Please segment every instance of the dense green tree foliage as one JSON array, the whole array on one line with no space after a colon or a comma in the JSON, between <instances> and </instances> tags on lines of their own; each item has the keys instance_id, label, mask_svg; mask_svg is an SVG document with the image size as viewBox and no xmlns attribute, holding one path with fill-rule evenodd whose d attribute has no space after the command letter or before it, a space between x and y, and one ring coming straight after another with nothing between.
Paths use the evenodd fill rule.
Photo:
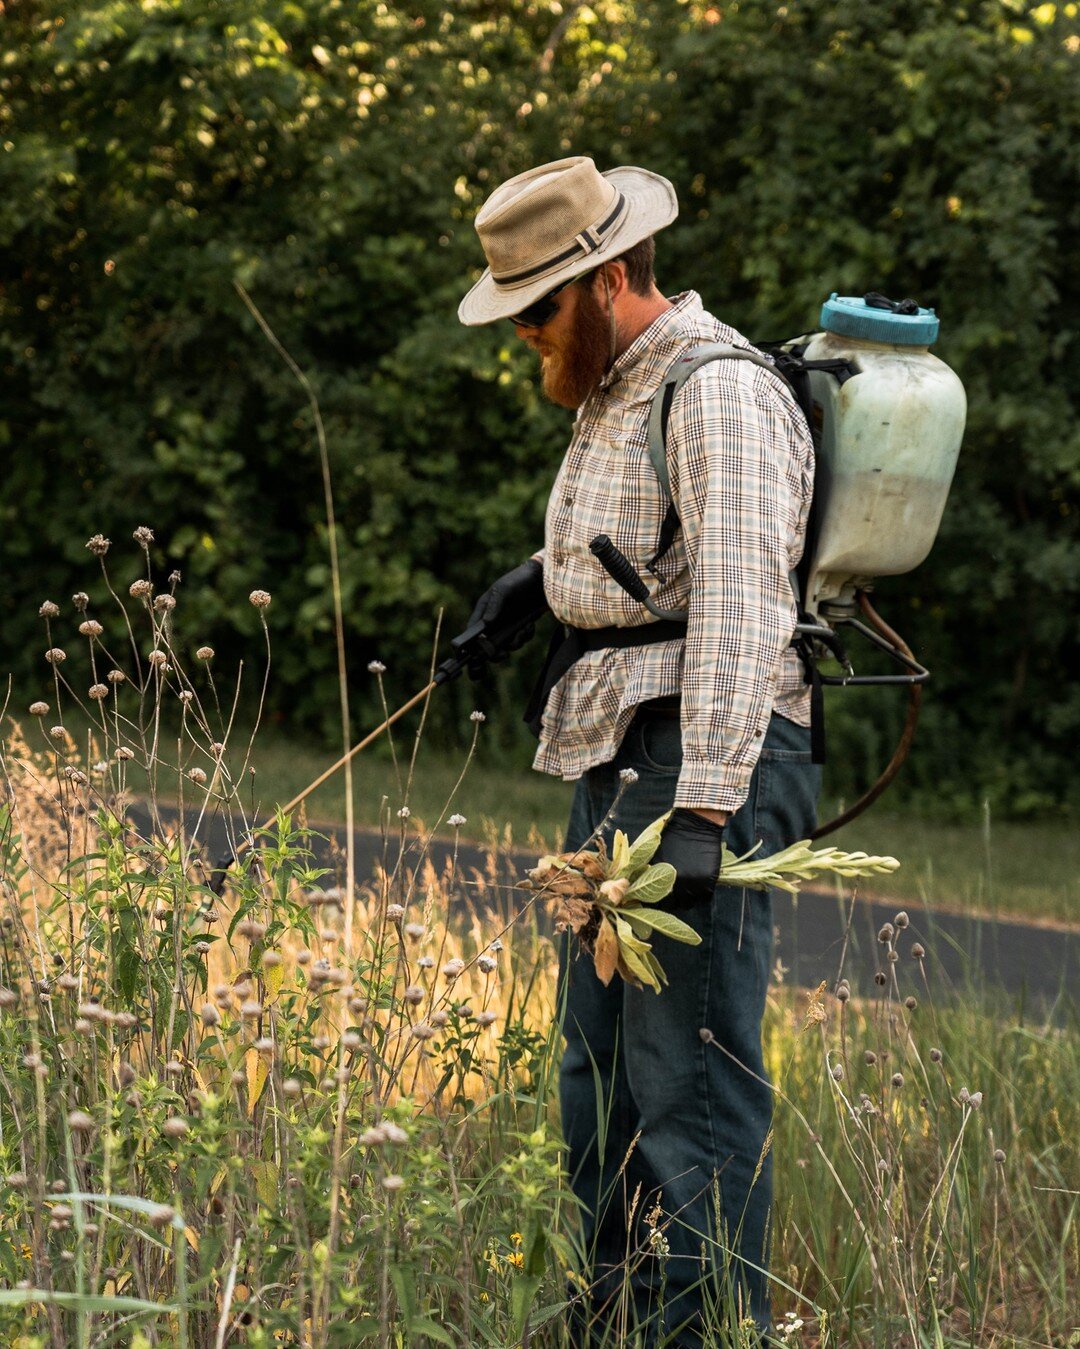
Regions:
<instances>
[{"instance_id":1,"label":"dense green tree foliage","mask_svg":"<svg viewBox=\"0 0 1080 1349\"><path fill-rule=\"evenodd\" d=\"M337 706L325 524L312 424L301 392L236 296L239 279L318 389L333 461L352 667L379 655L402 696L424 678L437 610L454 629L487 581L538 543L545 497L567 436L567 416L540 399L531 361L506 326L461 330L454 309L481 263L470 219L495 182L532 164L570 152L653 167L676 180L684 214L660 241L661 284L700 289L708 306L756 338L806 331L830 290L911 293L943 315L940 355L959 371L970 394L969 428L942 538L915 576L882 587L882 606L936 673L908 783L1022 810L1066 798L1080 694L1064 675L1076 662L1078 286L1078 47L1076 5L812 0L711 4L645 0L578 5L517 0L393 3L284 0L21 0L7 7L0 71L0 442L4 447L0 667L15 670L16 711L41 687L40 600L94 587L84 541L99 529L120 543L141 522L156 529L155 566L182 569L183 632L236 662L258 624L245 596L257 584L274 592L274 710L292 725L324 732ZM902 711L896 701L851 694L838 709L833 774L860 777L883 758ZM522 661L485 694L511 727L528 673ZM474 698L458 685L435 709L446 727ZM358 687L358 724L376 708Z\"/></svg>"}]
</instances>

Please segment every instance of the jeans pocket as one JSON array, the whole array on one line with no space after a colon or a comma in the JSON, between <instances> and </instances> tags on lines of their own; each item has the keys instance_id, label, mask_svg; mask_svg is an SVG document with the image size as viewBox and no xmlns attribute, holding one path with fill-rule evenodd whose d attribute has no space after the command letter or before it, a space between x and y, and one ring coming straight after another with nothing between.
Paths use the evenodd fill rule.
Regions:
<instances>
[{"instance_id":1,"label":"jeans pocket","mask_svg":"<svg viewBox=\"0 0 1080 1349\"><path fill-rule=\"evenodd\" d=\"M643 765L654 771L667 774L677 774L682 766L681 724L678 717L651 716L639 713L636 719L636 726L638 745Z\"/></svg>"},{"instance_id":2,"label":"jeans pocket","mask_svg":"<svg viewBox=\"0 0 1080 1349\"><path fill-rule=\"evenodd\" d=\"M809 728L804 728L775 712L771 717L766 736L760 754L761 760L793 763L810 763L812 759Z\"/></svg>"}]
</instances>

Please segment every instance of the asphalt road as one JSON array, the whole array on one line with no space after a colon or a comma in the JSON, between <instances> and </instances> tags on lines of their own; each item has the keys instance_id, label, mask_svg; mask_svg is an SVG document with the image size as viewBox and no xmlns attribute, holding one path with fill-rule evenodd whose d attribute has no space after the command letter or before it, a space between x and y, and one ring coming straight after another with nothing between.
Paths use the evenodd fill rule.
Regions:
<instances>
[{"instance_id":1,"label":"asphalt road","mask_svg":"<svg viewBox=\"0 0 1080 1349\"><path fill-rule=\"evenodd\" d=\"M898 978L901 994L940 996L953 989L977 990L1011 1008L1022 1006L1040 1014L1051 1008L1063 1015L1075 1007L1080 989L1080 930L973 916L908 902L909 925L899 946ZM776 891L773 906L777 976L790 983L812 988L824 980L832 988L842 971L857 993L872 994L885 950L876 937L883 923L894 921L899 905L851 897L849 890L838 894L805 890L795 897ZM476 906L512 914L529 896L512 891L514 884L536 860L535 854L519 851L498 853L495 860L496 885L462 888ZM395 867L399 844L368 831L356 831L357 880L371 880L379 866ZM220 816L202 821L198 838L215 862L230 853L228 822ZM474 843L461 843L456 873L465 879L491 876L491 854ZM320 865L333 867L343 854L344 828L322 829L331 841L314 843ZM431 842L428 857L438 872L443 870L453 853L453 842L439 839ZM415 866L420 859L418 842L407 843L406 866ZM921 967L911 954L915 942L927 951ZM130 812L137 825L143 825L137 808ZM329 874L320 883L330 887L336 880Z\"/></svg>"}]
</instances>

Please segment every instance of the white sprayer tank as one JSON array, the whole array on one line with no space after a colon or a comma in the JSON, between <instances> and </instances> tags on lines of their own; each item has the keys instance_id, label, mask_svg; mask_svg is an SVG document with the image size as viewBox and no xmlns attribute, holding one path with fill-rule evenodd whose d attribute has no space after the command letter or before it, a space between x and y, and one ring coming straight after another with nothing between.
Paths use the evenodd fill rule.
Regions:
<instances>
[{"instance_id":1,"label":"white sprayer tank","mask_svg":"<svg viewBox=\"0 0 1080 1349\"><path fill-rule=\"evenodd\" d=\"M934 312L906 302L900 313L878 297L840 297L834 294L822 308L822 331L809 339L804 352L806 360L848 359L859 371L841 383L830 373L812 371L810 378L820 439L816 470L814 538L808 542L811 560L804 601L811 614L851 608L855 590L878 577L906 573L926 559L937 534L957 460L965 423L966 397L959 377L928 349L938 335L939 322Z\"/></svg>"}]
</instances>

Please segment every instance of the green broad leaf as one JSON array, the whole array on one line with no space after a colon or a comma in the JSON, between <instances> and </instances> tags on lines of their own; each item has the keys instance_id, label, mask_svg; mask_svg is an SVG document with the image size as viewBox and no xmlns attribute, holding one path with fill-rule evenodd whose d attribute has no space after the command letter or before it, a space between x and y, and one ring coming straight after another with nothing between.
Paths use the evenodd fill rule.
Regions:
<instances>
[{"instance_id":1,"label":"green broad leaf","mask_svg":"<svg viewBox=\"0 0 1080 1349\"><path fill-rule=\"evenodd\" d=\"M392 1265L389 1272L397 1298L399 1306L407 1322L411 1322L418 1314L416 1291L415 1275L412 1270L400 1265Z\"/></svg>"},{"instance_id":2,"label":"green broad leaf","mask_svg":"<svg viewBox=\"0 0 1080 1349\"><path fill-rule=\"evenodd\" d=\"M630 972L643 984L653 988L658 994L661 990L660 981L650 964L636 951L624 945L621 952L622 958Z\"/></svg>"},{"instance_id":3,"label":"green broad leaf","mask_svg":"<svg viewBox=\"0 0 1080 1349\"><path fill-rule=\"evenodd\" d=\"M612 848L609 878L616 879L626 874L630 851L629 839L623 831L616 829L614 835Z\"/></svg>"},{"instance_id":4,"label":"green broad leaf","mask_svg":"<svg viewBox=\"0 0 1080 1349\"><path fill-rule=\"evenodd\" d=\"M629 924L622 919L617 913L614 918L621 954L629 949L642 954L650 948L647 940L639 940L634 934Z\"/></svg>"},{"instance_id":5,"label":"green broad leaf","mask_svg":"<svg viewBox=\"0 0 1080 1349\"><path fill-rule=\"evenodd\" d=\"M427 1318L421 1317L415 1317L408 1322L408 1330L411 1335L423 1335L437 1343L447 1345L451 1349L455 1349L455 1341L447 1331L436 1323Z\"/></svg>"},{"instance_id":6,"label":"green broad leaf","mask_svg":"<svg viewBox=\"0 0 1080 1349\"><path fill-rule=\"evenodd\" d=\"M686 923L666 910L655 908L643 909L629 912L624 908L620 914L630 922L636 921L652 930L658 931L671 938L690 945L697 945L701 943L701 936Z\"/></svg>"},{"instance_id":7,"label":"green broad leaf","mask_svg":"<svg viewBox=\"0 0 1080 1349\"><path fill-rule=\"evenodd\" d=\"M667 896L674 886L676 875L675 868L667 862L648 866L630 887L624 900L624 904L655 904Z\"/></svg>"},{"instance_id":8,"label":"green broad leaf","mask_svg":"<svg viewBox=\"0 0 1080 1349\"><path fill-rule=\"evenodd\" d=\"M156 1216L163 1205L138 1196L110 1195L86 1192L64 1192L50 1197L57 1200L89 1202L101 1205L124 1209L148 1216ZM172 1219L170 1225L177 1230L183 1230L185 1226L183 1217L177 1212Z\"/></svg>"},{"instance_id":9,"label":"green broad leaf","mask_svg":"<svg viewBox=\"0 0 1080 1349\"><path fill-rule=\"evenodd\" d=\"M531 1276L542 1277L545 1271L548 1242L544 1229L538 1223L534 1225L528 1245L525 1263L525 1273Z\"/></svg>"},{"instance_id":10,"label":"green broad leaf","mask_svg":"<svg viewBox=\"0 0 1080 1349\"><path fill-rule=\"evenodd\" d=\"M620 912L628 923L632 931L637 938L643 941L647 940L652 930L652 925L648 922L647 915L652 911L639 908L632 913Z\"/></svg>"},{"instance_id":11,"label":"green broad leaf","mask_svg":"<svg viewBox=\"0 0 1080 1349\"><path fill-rule=\"evenodd\" d=\"M637 838L630 847L626 870L627 876L634 877L650 863L658 848L661 841L663 830L670 816L669 812L648 826Z\"/></svg>"},{"instance_id":12,"label":"green broad leaf","mask_svg":"<svg viewBox=\"0 0 1080 1349\"><path fill-rule=\"evenodd\" d=\"M542 1282L542 1276L522 1274L514 1278L511 1290L511 1312L513 1339L520 1340L523 1336L531 1309Z\"/></svg>"},{"instance_id":13,"label":"green broad leaf","mask_svg":"<svg viewBox=\"0 0 1080 1349\"><path fill-rule=\"evenodd\" d=\"M657 979L664 987L668 986L669 981L662 966L654 953L650 950L645 957L646 960Z\"/></svg>"},{"instance_id":14,"label":"green broad leaf","mask_svg":"<svg viewBox=\"0 0 1080 1349\"><path fill-rule=\"evenodd\" d=\"M36 1289L1 1289L0 1294L0 1306L13 1306L49 1303L82 1311L107 1312L139 1312L170 1315L175 1315L177 1310L175 1304L159 1303L131 1297L84 1294Z\"/></svg>"}]
</instances>

